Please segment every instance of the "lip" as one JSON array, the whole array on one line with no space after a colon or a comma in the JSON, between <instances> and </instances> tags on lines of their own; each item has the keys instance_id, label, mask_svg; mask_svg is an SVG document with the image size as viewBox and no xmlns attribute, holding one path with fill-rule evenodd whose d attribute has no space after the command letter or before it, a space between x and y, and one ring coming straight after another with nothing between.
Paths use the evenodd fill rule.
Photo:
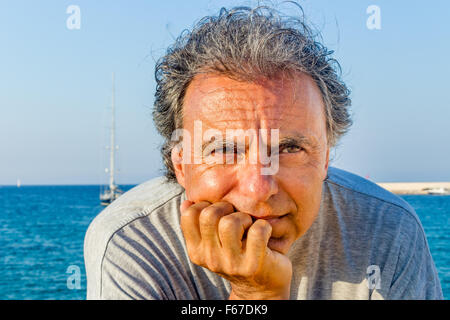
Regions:
<instances>
[{"instance_id":1,"label":"lip","mask_svg":"<svg viewBox=\"0 0 450 320\"><path fill-rule=\"evenodd\" d=\"M256 217L252 215L252 217L251 215L253 221L255 221L259 219L265 220L267 221L271 220L280 219L288 215L289 214L285 214L281 215L273 215L261 217Z\"/></svg>"}]
</instances>

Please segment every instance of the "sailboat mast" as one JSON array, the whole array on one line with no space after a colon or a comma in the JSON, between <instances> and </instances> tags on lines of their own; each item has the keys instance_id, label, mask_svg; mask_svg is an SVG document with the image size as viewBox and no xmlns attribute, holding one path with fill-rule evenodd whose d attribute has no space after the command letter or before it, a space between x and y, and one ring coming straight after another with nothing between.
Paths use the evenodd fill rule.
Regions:
<instances>
[{"instance_id":1,"label":"sailboat mast","mask_svg":"<svg viewBox=\"0 0 450 320\"><path fill-rule=\"evenodd\" d=\"M115 78L114 71L112 74L112 116L110 144L110 190L113 191L116 189L114 178L115 152L116 145L115 147L115 86L114 82Z\"/></svg>"}]
</instances>

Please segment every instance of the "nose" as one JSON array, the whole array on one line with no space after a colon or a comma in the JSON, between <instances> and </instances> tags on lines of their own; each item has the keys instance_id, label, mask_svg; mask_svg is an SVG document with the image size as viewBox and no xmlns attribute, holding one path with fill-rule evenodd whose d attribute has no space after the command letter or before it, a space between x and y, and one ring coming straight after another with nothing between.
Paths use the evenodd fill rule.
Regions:
<instances>
[{"instance_id":1,"label":"nose","mask_svg":"<svg viewBox=\"0 0 450 320\"><path fill-rule=\"evenodd\" d=\"M240 196L240 206L239 210L246 212L257 218L264 218L272 215L272 209L268 202L270 197L278 193L278 185L273 175L265 175L261 174L262 165L258 164L248 164L240 170L238 175L239 183L238 192Z\"/></svg>"}]
</instances>

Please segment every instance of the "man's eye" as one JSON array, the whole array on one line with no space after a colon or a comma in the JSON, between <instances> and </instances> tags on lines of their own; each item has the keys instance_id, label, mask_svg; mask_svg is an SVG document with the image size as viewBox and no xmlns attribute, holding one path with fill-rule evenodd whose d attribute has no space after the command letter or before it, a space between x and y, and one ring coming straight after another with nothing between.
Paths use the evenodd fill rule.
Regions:
<instances>
[{"instance_id":1,"label":"man's eye","mask_svg":"<svg viewBox=\"0 0 450 320\"><path fill-rule=\"evenodd\" d=\"M236 147L229 147L228 150L226 146L223 147L218 147L212 150L211 155L220 154L227 154L237 153L238 151Z\"/></svg>"},{"instance_id":2,"label":"man's eye","mask_svg":"<svg viewBox=\"0 0 450 320\"><path fill-rule=\"evenodd\" d=\"M299 146L295 145L290 145L286 146L281 146L280 149L280 153L295 153L299 152L303 150L304 149Z\"/></svg>"}]
</instances>

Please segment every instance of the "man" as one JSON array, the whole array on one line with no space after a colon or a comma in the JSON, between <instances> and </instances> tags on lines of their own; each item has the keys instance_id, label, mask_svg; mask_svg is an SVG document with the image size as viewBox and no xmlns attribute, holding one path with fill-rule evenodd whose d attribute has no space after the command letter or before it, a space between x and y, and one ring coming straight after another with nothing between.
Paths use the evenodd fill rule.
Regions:
<instances>
[{"instance_id":1,"label":"man","mask_svg":"<svg viewBox=\"0 0 450 320\"><path fill-rule=\"evenodd\" d=\"M274 10L265 8L221 10L218 16L204 18L188 33L183 34L156 65L157 88L154 115L155 125L166 141L161 151L167 170L166 176L142 184L120 197L92 222L85 239L85 256L89 299L442 299L442 291L422 227L414 211L406 202L363 178L329 166L329 151L350 126L348 89L338 76L338 65L302 20L282 17Z\"/></svg>"}]
</instances>

